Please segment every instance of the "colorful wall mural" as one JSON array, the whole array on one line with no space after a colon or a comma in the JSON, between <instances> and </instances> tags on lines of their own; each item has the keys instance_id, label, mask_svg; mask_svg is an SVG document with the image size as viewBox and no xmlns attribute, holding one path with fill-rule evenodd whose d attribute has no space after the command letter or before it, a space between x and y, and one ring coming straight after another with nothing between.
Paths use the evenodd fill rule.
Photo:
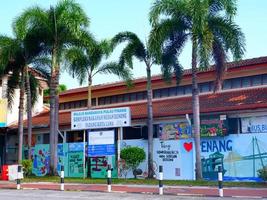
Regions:
<instances>
[{"instance_id":1,"label":"colorful wall mural","mask_svg":"<svg viewBox=\"0 0 267 200\"><path fill-rule=\"evenodd\" d=\"M34 147L33 162L33 171L32 171L34 175L39 176L44 176L49 173L49 159L50 161L49 145L47 144L43 144L41 145L37 145Z\"/></svg>"},{"instance_id":2,"label":"colorful wall mural","mask_svg":"<svg viewBox=\"0 0 267 200\"><path fill-rule=\"evenodd\" d=\"M191 125L188 124L188 122L176 122L174 123L168 123L160 124L159 127L159 138L162 140L174 140L183 138L187 138L191 137L192 130L191 129Z\"/></svg>"},{"instance_id":3,"label":"colorful wall mural","mask_svg":"<svg viewBox=\"0 0 267 200\"><path fill-rule=\"evenodd\" d=\"M267 134L263 133L258 133L254 134L232 134L228 136L224 137L205 138L201 139L201 152L202 158L203 174L204 178L209 179L217 179L217 174L218 166L222 165L224 169L224 179L230 181L260 181L257 175L257 171L267 165Z\"/></svg>"},{"instance_id":4,"label":"colorful wall mural","mask_svg":"<svg viewBox=\"0 0 267 200\"><path fill-rule=\"evenodd\" d=\"M192 139L168 140L164 140L154 139L153 145L154 151L154 166L155 176L159 177L158 176L159 165L163 165L164 175L164 179L175 180L194 180L194 147ZM147 155L147 140L124 140L121 142L122 148L129 146L137 146L143 148ZM138 167L142 172L142 176L145 177L147 176L147 159ZM122 177L133 178L132 171L125 172L121 171L119 177L124 178Z\"/></svg>"}]
</instances>

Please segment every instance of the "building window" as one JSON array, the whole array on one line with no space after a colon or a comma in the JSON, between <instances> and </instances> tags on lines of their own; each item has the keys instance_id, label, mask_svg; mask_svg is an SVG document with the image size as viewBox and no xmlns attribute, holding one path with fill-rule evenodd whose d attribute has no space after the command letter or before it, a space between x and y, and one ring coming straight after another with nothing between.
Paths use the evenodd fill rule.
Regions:
<instances>
[{"instance_id":1,"label":"building window","mask_svg":"<svg viewBox=\"0 0 267 200\"><path fill-rule=\"evenodd\" d=\"M249 77L243 77L242 80L242 87L250 87L251 85L251 78Z\"/></svg>"},{"instance_id":2,"label":"building window","mask_svg":"<svg viewBox=\"0 0 267 200\"><path fill-rule=\"evenodd\" d=\"M209 82L205 83L201 83L200 86L199 84L200 92L208 92L212 89L210 87L211 83Z\"/></svg>"},{"instance_id":3,"label":"building window","mask_svg":"<svg viewBox=\"0 0 267 200\"><path fill-rule=\"evenodd\" d=\"M173 87L169 89L169 95L172 96L176 96L177 94L177 92L176 87Z\"/></svg>"},{"instance_id":4,"label":"building window","mask_svg":"<svg viewBox=\"0 0 267 200\"><path fill-rule=\"evenodd\" d=\"M186 94L184 92L184 87L180 86L178 86L177 89L177 94L178 96Z\"/></svg>"},{"instance_id":5,"label":"building window","mask_svg":"<svg viewBox=\"0 0 267 200\"><path fill-rule=\"evenodd\" d=\"M170 96L169 93L169 88L163 88L165 89L161 89L161 98Z\"/></svg>"},{"instance_id":6,"label":"building window","mask_svg":"<svg viewBox=\"0 0 267 200\"><path fill-rule=\"evenodd\" d=\"M231 89L231 80L225 80L223 83L223 88L224 90L229 89Z\"/></svg>"},{"instance_id":7,"label":"building window","mask_svg":"<svg viewBox=\"0 0 267 200\"><path fill-rule=\"evenodd\" d=\"M156 98L160 98L161 97L160 90L161 89L156 89L158 90L154 90L153 93L153 97Z\"/></svg>"},{"instance_id":8,"label":"building window","mask_svg":"<svg viewBox=\"0 0 267 200\"><path fill-rule=\"evenodd\" d=\"M231 83L232 87L231 86L232 89L237 88L241 88L241 78L236 78L231 80L232 84Z\"/></svg>"},{"instance_id":9,"label":"building window","mask_svg":"<svg viewBox=\"0 0 267 200\"><path fill-rule=\"evenodd\" d=\"M262 75L262 84L265 85L267 84L267 74L263 74L265 75Z\"/></svg>"},{"instance_id":10,"label":"building window","mask_svg":"<svg viewBox=\"0 0 267 200\"><path fill-rule=\"evenodd\" d=\"M252 79L252 84L253 86L257 86L262 85L262 76L258 75L259 76L253 76Z\"/></svg>"},{"instance_id":11,"label":"building window","mask_svg":"<svg viewBox=\"0 0 267 200\"><path fill-rule=\"evenodd\" d=\"M192 92L192 86L190 84L189 86L185 86L185 94L191 94Z\"/></svg>"}]
</instances>

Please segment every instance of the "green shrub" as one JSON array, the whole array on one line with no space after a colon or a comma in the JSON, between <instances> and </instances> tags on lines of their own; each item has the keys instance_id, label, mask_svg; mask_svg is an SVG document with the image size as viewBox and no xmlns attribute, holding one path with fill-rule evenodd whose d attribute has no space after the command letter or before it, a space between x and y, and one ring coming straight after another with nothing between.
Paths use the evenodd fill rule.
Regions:
<instances>
[{"instance_id":1,"label":"green shrub","mask_svg":"<svg viewBox=\"0 0 267 200\"><path fill-rule=\"evenodd\" d=\"M121 150L121 153L120 158L124 160L127 167L128 168L132 170L135 177L135 179L137 174L135 173L137 169L137 168L140 164L140 163L144 161L146 157L145 151L141 148L137 147L128 147Z\"/></svg>"},{"instance_id":2,"label":"green shrub","mask_svg":"<svg viewBox=\"0 0 267 200\"><path fill-rule=\"evenodd\" d=\"M22 160L22 164L24 176L26 177L31 175L32 173L32 160Z\"/></svg>"},{"instance_id":3,"label":"green shrub","mask_svg":"<svg viewBox=\"0 0 267 200\"><path fill-rule=\"evenodd\" d=\"M264 168L258 170L258 176L265 181L267 181L267 166L262 167Z\"/></svg>"}]
</instances>

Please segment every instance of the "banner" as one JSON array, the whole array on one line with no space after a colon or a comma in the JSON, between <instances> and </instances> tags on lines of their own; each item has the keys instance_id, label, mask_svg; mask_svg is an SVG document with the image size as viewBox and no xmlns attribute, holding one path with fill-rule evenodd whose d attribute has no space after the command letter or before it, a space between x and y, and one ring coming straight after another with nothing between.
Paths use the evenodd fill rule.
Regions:
<instances>
[{"instance_id":1,"label":"banner","mask_svg":"<svg viewBox=\"0 0 267 200\"><path fill-rule=\"evenodd\" d=\"M7 109L8 103L7 99L0 99L0 112L1 110L0 115L0 127L6 127L7 125Z\"/></svg>"},{"instance_id":2,"label":"banner","mask_svg":"<svg viewBox=\"0 0 267 200\"><path fill-rule=\"evenodd\" d=\"M130 108L128 107L123 107L121 108L99 109L95 110L75 111L74 110L71 114L71 129L74 130L97 129L109 128L120 127L124 127L131 126L131 119Z\"/></svg>"}]
</instances>

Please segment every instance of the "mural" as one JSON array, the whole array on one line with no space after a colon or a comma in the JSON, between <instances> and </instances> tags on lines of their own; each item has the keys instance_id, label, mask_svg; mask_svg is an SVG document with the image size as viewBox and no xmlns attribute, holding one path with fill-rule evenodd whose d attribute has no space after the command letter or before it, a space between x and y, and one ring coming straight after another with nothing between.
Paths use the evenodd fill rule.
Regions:
<instances>
[{"instance_id":1,"label":"mural","mask_svg":"<svg viewBox=\"0 0 267 200\"><path fill-rule=\"evenodd\" d=\"M226 120L220 120L220 116L219 115L216 115L212 116L201 116L200 125L200 133L202 137L219 136L223 136L225 135L227 130L226 127Z\"/></svg>"},{"instance_id":2,"label":"mural","mask_svg":"<svg viewBox=\"0 0 267 200\"><path fill-rule=\"evenodd\" d=\"M174 140L182 138L187 138L191 137L191 126L187 123L189 122L176 122L174 123L168 123L160 124L159 127L159 138L162 140Z\"/></svg>"},{"instance_id":3,"label":"mural","mask_svg":"<svg viewBox=\"0 0 267 200\"><path fill-rule=\"evenodd\" d=\"M41 145L37 145L34 147L33 162L33 171L32 171L34 175L39 176L43 176L49 173L49 159L50 161L49 145L47 144L39 144Z\"/></svg>"},{"instance_id":4,"label":"mural","mask_svg":"<svg viewBox=\"0 0 267 200\"><path fill-rule=\"evenodd\" d=\"M84 169L83 162L84 164L84 143L80 142L81 143L69 143L68 146L68 154L67 152L68 158L68 167L65 168L68 168L69 175L67 176L72 177L83 177Z\"/></svg>"},{"instance_id":5,"label":"mural","mask_svg":"<svg viewBox=\"0 0 267 200\"><path fill-rule=\"evenodd\" d=\"M154 166L155 176L158 176L158 171L159 165L163 165L164 175L164 179L175 180L194 180L194 148L193 141L194 140L190 139L170 140L164 141L158 139L154 139L154 156ZM122 140L122 148L129 146L137 146L143 148L147 155L147 140ZM147 159L138 167L142 172L141 176L146 177L147 175ZM121 170L119 177L133 178L133 175L131 171L125 172Z\"/></svg>"},{"instance_id":6,"label":"mural","mask_svg":"<svg viewBox=\"0 0 267 200\"><path fill-rule=\"evenodd\" d=\"M68 171L68 144L64 143L66 144L58 144L58 163L57 168L58 174L60 174L61 168L61 166L64 166L64 170L65 176L68 176L69 172Z\"/></svg>"},{"instance_id":7,"label":"mural","mask_svg":"<svg viewBox=\"0 0 267 200\"><path fill-rule=\"evenodd\" d=\"M257 171L267 165L267 135L264 133L257 133L255 134L234 134L224 137L218 137L201 139L201 152L202 158L203 174L204 178L209 179L216 179L217 177L218 166L223 166L224 170L224 179L230 181L261 181L257 176Z\"/></svg>"},{"instance_id":8,"label":"mural","mask_svg":"<svg viewBox=\"0 0 267 200\"><path fill-rule=\"evenodd\" d=\"M112 156L106 156L90 157L90 169L91 177L94 178L106 178L107 172L108 163L109 164L111 164L112 172L112 176L113 178L117 178L118 176L116 162L116 156L114 155L110 155Z\"/></svg>"}]
</instances>

